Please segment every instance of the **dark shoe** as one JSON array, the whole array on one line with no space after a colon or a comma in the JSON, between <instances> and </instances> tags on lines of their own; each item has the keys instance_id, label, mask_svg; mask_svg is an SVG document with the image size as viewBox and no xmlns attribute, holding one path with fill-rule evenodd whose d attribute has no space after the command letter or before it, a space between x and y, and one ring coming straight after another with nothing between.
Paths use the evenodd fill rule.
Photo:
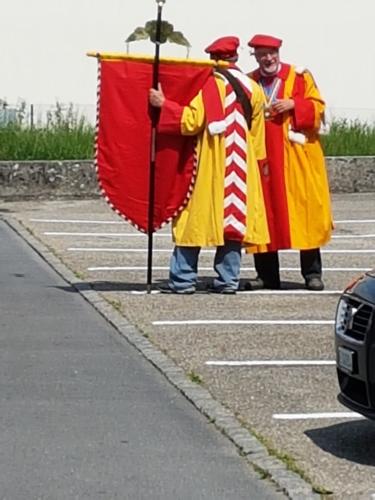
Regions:
<instances>
[{"instance_id":1,"label":"dark shoe","mask_svg":"<svg viewBox=\"0 0 375 500\"><path fill-rule=\"evenodd\" d=\"M206 288L208 292L211 293L219 294L232 295L236 294L237 290L233 288L227 287L219 288L211 286L210 286Z\"/></svg>"},{"instance_id":2,"label":"dark shoe","mask_svg":"<svg viewBox=\"0 0 375 500\"><path fill-rule=\"evenodd\" d=\"M184 288L179 289L175 289L170 287L168 283L164 285L160 285L157 289L161 292L159 293L170 294L183 294L190 295L195 293L195 287L191 286Z\"/></svg>"},{"instance_id":3,"label":"dark shoe","mask_svg":"<svg viewBox=\"0 0 375 500\"><path fill-rule=\"evenodd\" d=\"M254 291L258 290L267 289L276 289L274 290L280 289L280 283L275 283L267 282L262 279L258 277L254 279L251 279L247 282L245 283L244 288L246 290Z\"/></svg>"},{"instance_id":4,"label":"dark shoe","mask_svg":"<svg viewBox=\"0 0 375 500\"><path fill-rule=\"evenodd\" d=\"M313 277L306 280L306 288L309 290L316 291L320 291L324 290L324 284L320 277Z\"/></svg>"}]
</instances>

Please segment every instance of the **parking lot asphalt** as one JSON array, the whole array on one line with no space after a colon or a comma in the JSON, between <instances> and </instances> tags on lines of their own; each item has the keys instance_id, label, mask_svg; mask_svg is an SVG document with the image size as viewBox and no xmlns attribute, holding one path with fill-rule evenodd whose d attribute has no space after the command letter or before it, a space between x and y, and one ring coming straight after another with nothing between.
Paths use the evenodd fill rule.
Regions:
<instances>
[{"instance_id":1,"label":"parking lot asphalt","mask_svg":"<svg viewBox=\"0 0 375 500\"><path fill-rule=\"evenodd\" d=\"M205 389L266 447L271 455L296 472L317 492L335 498L370 498L375 491L375 452L372 444L375 437L375 424L348 411L337 402L338 385L336 380L334 346L334 315L340 292L352 278L375 265L375 198L373 193L339 194L333 196L335 227L333 240L322 250L325 292L306 292L299 270L298 252L281 252L283 290L264 293L243 291L234 296L221 296L201 292L191 296L164 295L156 292L157 284L168 278L168 266L172 245L169 226L154 236L153 279L155 293L146 294L147 237L138 232L116 215L103 200L6 202L0 208L3 218L27 239L40 242L39 252L48 254L46 259L57 268L60 261L74 273L75 280L83 287L87 283L139 332L186 373L188 378L201 389ZM200 287L203 291L212 275L213 251L203 251L199 263ZM241 274L242 282L255 275L251 256L244 254Z\"/></svg>"},{"instance_id":2,"label":"parking lot asphalt","mask_svg":"<svg viewBox=\"0 0 375 500\"><path fill-rule=\"evenodd\" d=\"M286 498L284 493L270 481L254 471L231 443L178 392L138 351L119 335L117 330L85 300L83 296L60 276L0 218L0 483L1 499L51 499L55 500L82 499L192 500L218 500L235 499L274 500Z\"/></svg>"}]
</instances>

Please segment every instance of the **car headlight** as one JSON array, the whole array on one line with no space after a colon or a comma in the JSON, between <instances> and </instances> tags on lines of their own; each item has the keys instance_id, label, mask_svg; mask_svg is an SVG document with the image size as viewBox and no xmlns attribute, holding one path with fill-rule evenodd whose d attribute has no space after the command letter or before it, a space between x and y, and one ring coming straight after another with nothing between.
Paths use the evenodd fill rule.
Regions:
<instances>
[{"instance_id":1,"label":"car headlight","mask_svg":"<svg viewBox=\"0 0 375 500\"><path fill-rule=\"evenodd\" d=\"M340 299L337 309L335 323L335 330L336 334L341 335L339 334L344 334L348 327L352 316L351 311L351 307L345 299Z\"/></svg>"}]
</instances>

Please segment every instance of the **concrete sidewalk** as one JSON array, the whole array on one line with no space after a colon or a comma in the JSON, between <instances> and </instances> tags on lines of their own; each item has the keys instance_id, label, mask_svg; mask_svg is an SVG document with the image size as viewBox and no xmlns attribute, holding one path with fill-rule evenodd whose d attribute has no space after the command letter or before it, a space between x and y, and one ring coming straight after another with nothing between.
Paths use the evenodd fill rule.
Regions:
<instances>
[{"instance_id":1,"label":"concrete sidewalk","mask_svg":"<svg viewBox=\"0 0 375 500\"><path fill-rule=\"evenodd\" d=\"M0 443L0 498L13 500L48 499L158 499L163 500L190 499L273 499L284 497L270 481L260 479L230 441L225 438L149 363L82 296L69 282L75 278L63 265L56 263L60 276L7 225L0 218L0 378L1 382ZM100 299L95 292L90 299L100 307ZM122 319L123 328L130 326Z\"/></svg>"}]
</instances>

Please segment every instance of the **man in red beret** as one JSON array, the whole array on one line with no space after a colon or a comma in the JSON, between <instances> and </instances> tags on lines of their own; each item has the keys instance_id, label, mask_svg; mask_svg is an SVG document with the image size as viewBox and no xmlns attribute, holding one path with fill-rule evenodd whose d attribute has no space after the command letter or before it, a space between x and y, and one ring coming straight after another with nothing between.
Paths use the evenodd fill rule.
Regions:
<instances>
[{"instance_id":1,"label":"man in red beret","mask_svg":"<svg viewBox=\"0 0 375 500\"><path fill-rule=\"evenodd\" d=\"M267 166L262 168L261 175L271 241L267 246L259 246L254 256L257 279L248 281L246 288L251 289L268 288L275 289L280 288L278 249L299 249L301 270L307 289L318 291L323 289L321 256L319 248L330 240L332 227L332 216L328 181L323 153L319 139L319 130L324 117L325 104L310 72L304 68L300 68L281 62L279 52L283 40L270 35L257 34L247 43L252 49L259 68L248 75L260 84L265 96Z\"/></svg>"},{"instance_id":2,"label":"man in red beret","mask_svg":"<svg viewBox=\"0 0 375 500\"><path fill-rule=\"evenodd\" d=\"M213 43L206 47L205 52L210 55L210 59L218 61L221 60L230 62L235 63L238 59L238 49L240 42L238 37L232 36L225 36L227 37L222 37L214 41Z\"/></svg>"},{"instance_id":3,"label":"man in red beret","mask_svg":"<svg viewBox=\"0 0 375 500\"><path fill-rule=\"evenodd\" d=\"M241 247L264 245L269 241L268 228L258 163L265 158L263 96L260 87L235 66L239 41L237 37L221 37L205 49L212 59L219 62L213 68L213 74L195 98L186 106L171 100L160 90L150 89L150 104L161 108L158 126L158 133L190 135L197 137L196 155L197 159L197 171L193 191L186 206L173 222L173 235L175 246L171 259L168 285L160 287L160 292L184 294L196 292L198 260L201 247L217 247L213 266L217 274L212 284L210 292L230 294L236 293L239 283Z\"/></svg>"}]
</instances>

